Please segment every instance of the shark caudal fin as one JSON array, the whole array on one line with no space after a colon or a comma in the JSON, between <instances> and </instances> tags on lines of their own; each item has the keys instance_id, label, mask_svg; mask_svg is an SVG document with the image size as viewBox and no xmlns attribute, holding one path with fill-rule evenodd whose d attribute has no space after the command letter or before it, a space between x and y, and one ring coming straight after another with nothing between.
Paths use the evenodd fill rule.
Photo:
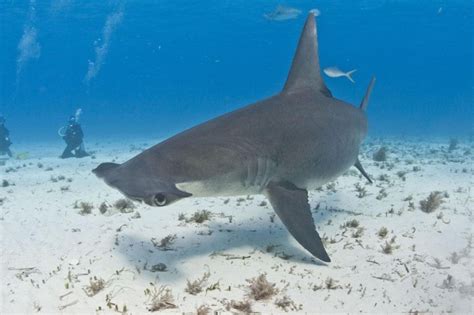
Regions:
<instances>
[{"instance_id":1,"label":"shark caudal fin","mask_svg":"<svg viewBox=\"0 0 474 315\"><path fill-rule=\"evenodd\" d=\"M314 13L309 13L302 32L287 80L283 89L283 93L290 93L304 89L310 89L317 90L328 97L332 97L332 94L326 86L321 75L320 70L317 35L315 17Z\"/></svg>"},{"instance_id":2,"label":"shark caudal fin","mask_svg":"<svg viewBox=\"0 0 474 315\"><path fill-rule=\"evenodd\" d=\"M360 105L360 109L364 111L366 111L366 109L368 105L370 97L371 94L376 80L375 76L372 78L366 91L366 93Z\"/></svg>"},{"instance_id":3,"label":"shark caudal fin","mask_svg":"<svg viewBox=\"0 0 474 315\"><path fill-rule=\"evenodd\" d=\"M369 102L369 101L376 79L377 78L373 77L372 78L370 82L365 95L360 105L360 109L365 112ZM369 175L367 173L364 169L359 159L357 159L355 164L354 165L365 178L371 183L373 182Z\"/></svg>"}]
</instances>

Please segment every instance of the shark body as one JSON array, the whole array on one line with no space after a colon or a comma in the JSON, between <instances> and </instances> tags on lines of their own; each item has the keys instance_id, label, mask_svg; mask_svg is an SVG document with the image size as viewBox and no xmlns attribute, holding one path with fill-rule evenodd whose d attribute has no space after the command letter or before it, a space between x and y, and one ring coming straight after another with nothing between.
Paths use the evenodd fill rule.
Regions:
<instances>
[{"instance_id":1,"label":"shark body","mask_svg":"<svg viewBox=\"0 0 474 315\"><path fill-rule=\"evenodd\" d=\"M308 189L315 189L336 178L353 165L369 180L358 159L359 147L367 133L367 120L365 111L374 82L373 78L359 109L334 98L325 85L320 73L315 16L310 12L305 24L285 87L279 94L216 118L182 132L152 147L122 164L102 163L92 172L131 199L144 202L152 206L164 206L185 197L220 196L251 194L265 194L275 211L289 231L301 245L317 258L328 263L330 259L315 228L308 200Z\"/></svg>"}]
</instances>

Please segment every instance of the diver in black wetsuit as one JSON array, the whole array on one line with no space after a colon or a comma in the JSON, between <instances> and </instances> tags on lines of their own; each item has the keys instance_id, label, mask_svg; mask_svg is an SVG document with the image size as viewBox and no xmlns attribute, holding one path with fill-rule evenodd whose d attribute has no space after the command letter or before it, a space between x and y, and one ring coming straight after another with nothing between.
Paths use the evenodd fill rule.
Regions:
<instances>
[{"instance_id":1,"label":"diver in black wetsuit","mask_svg":"<svg viewBox=\"0 0 474 315\"><path fill-rule=\"evenodd\" d=\"M81 126L77 121L76 116L70 116L68 125L64 134L63 137L67 145L64 151L61 156L61 158L68 158L73 157L80 158L85 157L90 155L84 149L83 139L84 135Z\"/></svg>"},{"instance_id":2,"label":"diver in black wetsuit","mask_svg":"<svg viewBox=\"0 0 474 315\"><path fill-rule=\"evenodd\" d=\"M9 147L12 143L9 137L9 130L5 127L5 123L6 121L4 117L0 115L0 155L7 155L12 158L12 153Z\"/></svg>"}]
</instances>

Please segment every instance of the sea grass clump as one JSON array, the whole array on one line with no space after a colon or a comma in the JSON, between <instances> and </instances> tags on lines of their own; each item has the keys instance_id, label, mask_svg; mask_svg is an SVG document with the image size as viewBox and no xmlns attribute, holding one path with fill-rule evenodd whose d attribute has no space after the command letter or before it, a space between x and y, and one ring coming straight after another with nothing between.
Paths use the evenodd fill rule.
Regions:
<instances>
[{"instance_id":1,"label":"sea grass clump","mask_svg":"<svg viewBox=\"0 0 474 315\"><path fill-rule=\"evenodd\" d=\"M446 279L445 279L440 287L440 288L445 289L450 289L454 288L455 283L454 279L452 275L448 274Z\"/></svg>"},{"instance_id":2,"label":"sea grass clump","mask_svg":"<svg viewBox=\"0 0 474 315\"><path fill-rule=\"evenodd\" d=\"M231 300L233 301L228 302L226 306L226 310L229 311L232 309L239 311L244 314L251 314L253 313L251 301L247 300L239 301Z\"/></svg>"},{"instance_id":3,"label":"sea grass clump","mask_svg":"<svg viewBox=\"0 0 474 315\"><path fill-rule=\"evenodd\" d=\"M385 146L383 146L373 154L373 160L377 162L383 162L387 160L387 156L388 150Z\"/></svg>"},{"instance_id":4,"label":"sea grass clump","mask_svg":"<svg viewBox=\"0 0 474 315\"><path fill-rule=\"evenodd\" d=\"M208 305L204 304L200 306L195 310L196 315L206 315L211 314L211 309Z\"/></svg>"},{"instance_id":5,"label":"sea grass clump","mask_svg":"<svg viewBox=\"0 0 474 315\"><path fill-rule=\"evenodd\" d=\"M183 221L187 223L192 223L192 222L200 224L210 220L212 216L212 212L211 212L207 210L201 210L194 212L192 216L188 219L185 214L181 213L177 216L179 221Z\"/></svg>"},{"instance_id":6,"label":"sea grass clump","mask_svg":"<svg viewBox=\"0 0 474 315\"><path fill-rule=\"evenodd\" d=\"M382 199L387 197L388 195L387 191L385 190L387 189L382 188L379 192L377 196L376 197L377 200L382 200Z\"/></svg>"},{"instance_id":7,"label":"sea grass clump","mask_svg":"<svg viewBox=\"0 0 474 315\"><path fill-rule=\"evenodd\" d=\"M276 284L269 282L266 277L266 274L262 274L258 276L258 277L246 280L249 284L249 291L248 296L256 301L261 300L265 300L269 299L273 296L278 293L278 289L276 288Z\"/></svg>"},{"instance_id":8,"label":"sea grass clump","mask_svg":"<svg viewBox=\"0 0 474 315\"><path fill-rule=\"evenodd\" d=\"M457 149L458 147L459 141L455 138L451 138L449 144L448 151L451 152Z\"/></svg>"},{"instance_id":9,"label":"sea grass clump","mask_svg":"<svg viewBox=\"0 0 474 315\"><path fill-rule=\"evenodd\" d=\"M107 202L106 203L105 201L101 203L99 207L99 210L101 214L105 214L108 210L110 206Z\"/></svg>"},{"instance_id":10,"label":"sea grass clump","mask_svg":"<svg viewBox=\"0 0 474 315\"><path fill-rule=\"evenodd\" d=\"M363 198L367 195L367 191L366 188L361 185L359 184L361 183L357 183L356 182L355 187L357 193L357 197L359 198Z\"/></svg>"},{"instance_id":11,"label":"sea grass clump","mask_svg":"<svg viewBox=\"0 0 474 315\"><path fill-rule=\"evenodd\" d=\"M85 292L87 296L91 297L94 296L105 288L106 283L102 278L98 278L95 276L89 279L89 285L87 285L84 289Z\"/></svg>"},{"instance_id":12,"label":"sea grass clump","mask_svg":"<svg viewBox=\"0 0 474 315\"><path fill-rule=\"evenodd\" d=\"M399 171L396 173L398 177L404 181L406 180L406 176L407 172L405 171Z\"/></svg>"},{"instance_id":13,"label":"sea grass clump","mask_svg":"<svg viewBox=\"0 0 474 315\"><path fill-rule=\"evenodd\" d=\"M206 210L200 210L202 211L197 211L185 222L194 222L200 224L206 221L210 220L212 214L210 211Z\"/></svg>"},{"instance_id":14,"label":"sea grass clump","mask_svg":"<svg viewBox=\"0 0 474 315\"><path fill-rule=\"evenodd\" d=\"M420 201L420 208L423 212L427 213L431 213L435 211L435 210L439 208L443 201L443 193L442 193L438 191L433 191L435 192L431 192L429 196L425 199Z\"/></svg>"},{"instance_id":15,"label":"sea grass clump","mask_svg":"<svg viewBox=\"0 0 474 315\"><path fill-rule=\"evenodd\" d=\"M154 247L161 250L166 251L172 250L171 246L175 241L177 238L176 234L172 234L168 235L159 241L155 238L152 238L151 241Z\"/></svg>"},{"instance_id":16,"label":"sea grass clump","mask_svg":"<svg viewBox=\"0 0 474 315\"><path fill-rule=\"evenodd\" d=\"M114 207L122 213L129 213L134 211L135 207L135 206L131 200L124 198L118 200L114 203Z\"/></svg>"},{"instance_id":17,"label":"sea grass clump","mask_svg":"<svg viewBox=\"0 0 474 315\"><path fill-rule=\"evenodd\" d=\"M81 201L81 202L76 201L74 205L74 208L79 209L79 214L82 215L87 215L92 213L93 206L92 203L86 202Z\"/></svg>"},{"instance_id":18,"label":"sea grass clump","mask_svg":"<svg viewBox=\"0 0 474 315\"><path fill-rule=\"evenodd\" d=\"M163 272L167 271L167 267L166 264L162 263L158 263L153 265L152 265L150 269L151 272Z\"/></svg>"},{"instance_id":19,"label":"sea grass clump","mask_svg":"<svg viewBox=\"0 0 474 315\"><path fill-rule=\"evenodd\" d=\"M393 247L391 243L387 242L386 241L385 245L381 246L382 248L382 252L385 254L392 254L393 252L394 247Z\"/></svg>"},{"instance_id":20,"label":"sea grass clump","mask_svg":"<svg viewBox=\"0 0 474 315\"><path fill-rule=\"evenodd\" d=\"M187 285L184 291L192 295L196 295L201 292L203 291L203 287L207 282L210 276L210 272L206 272L202 277L197 279L198 280L191 281L187 280Z\"/></svg>"},{"instance_id":21,"label":"sea grass clump","mask_svg":"<svg viewBox=\"0 0 474 315\"><path fill-rule=\"evenodd\" d=\"M338 281L330 277L328 277L325 281L324 286L327 290L331 290L340 289L343 287L340 285L338 285Z\"/></svg>"},{"instance_id":22,"label":"sea grass clump","mask_svg":"<svg viewBox=\"0 0 474 315\"><path fill-rule=\"evenodd\" d=\"M381 238L385 238L388 234L388 229L385 227L381 227L377 233L377 235Z\"/></svg>"},{"instance_id":23,"label":"sea grass clump","mask_svg":"<svg viewBox=\"0 0 474 315\"><path fill-rule=\"evenodd\" d=\"M152 284L151 290L150 288L145 289L145 294L149 299L149 305L148 310L151 312L159 311L161 310L177 308L176 304L175 304L171 289L164 286L157 288Z\"/></svg>"},{"instance_id":24,"label":"sea grass clump","mask_svg":"<svg viewBox=\"0 0 474 315\"><path fill-rule=\"evenodd\" d=\"M334 193L337 191L336 188L336 182L332 182L328 184L327 183L326 188L327 190Z\"/></svg>"},{"instance_id":25,"label":"sea grass clump","mask_svg":"<svg viewBox=\"0 0 474 315\"><path fill-rule=\"evenodd\" d=\"M461 257L460 256L457 252L452 252L448 259L454 264L457 264L459 261Z\"/></svg>"},{"instance_id":26,"label":"sea grass clump","mask_svg":"<svg viewBox=\"0 0 474 315\"><path fill-rule=\"evenodd\" d=\"M351 228L355 228L359 227L360 224L358 220L354 219L353 219L351 220L350 220L346 222L342 225L342 227Z\"/></svg>"},{"instance_id":27,"label":"sea grass clump","mask_svg":"<svg viewBox=\"0 0 474 315\"><path fill-rule=\"evenodd\" d=\"M354 238L358 238L362 237L364 232L364 228L362 227L358 227L352 234L351 236Z\"/></svg>"},{"instance_id":28,"label":"sea grass clump","mask_svg":"<svg viewBox=\"0 0 474 315\"><path fill-rule=\"evenodd\" d=\"M294 311L301 310L301 308L297 306L293 300L289 297L286 295L278 299L276 299L274 304L279 308L280 308L286 312L290 311Z\"/></svg>"}]
</instances>

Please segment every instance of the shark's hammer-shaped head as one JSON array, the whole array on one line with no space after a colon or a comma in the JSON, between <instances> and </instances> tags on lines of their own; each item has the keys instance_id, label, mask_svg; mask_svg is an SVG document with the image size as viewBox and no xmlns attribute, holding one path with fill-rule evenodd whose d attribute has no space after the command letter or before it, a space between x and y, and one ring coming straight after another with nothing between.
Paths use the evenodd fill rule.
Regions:
<instances>
[{"instance_id":1,"label":"shark's hammer-shaped head","mask_svg":"<svg viewBox=\"0 0 474 315\"><path fill-rule=\"evenodd\" d=\"M165 179L152 175L146 164L134 163L127 164L129 165L112 163L101 163L93 172L96 176L102 179L110 186L118 190L128 198L136 201L143 202L151 206L162 207L170 204L180 199L191 196L191 194L178 189L175 184Z\"/></svg>"}]
</instances>

